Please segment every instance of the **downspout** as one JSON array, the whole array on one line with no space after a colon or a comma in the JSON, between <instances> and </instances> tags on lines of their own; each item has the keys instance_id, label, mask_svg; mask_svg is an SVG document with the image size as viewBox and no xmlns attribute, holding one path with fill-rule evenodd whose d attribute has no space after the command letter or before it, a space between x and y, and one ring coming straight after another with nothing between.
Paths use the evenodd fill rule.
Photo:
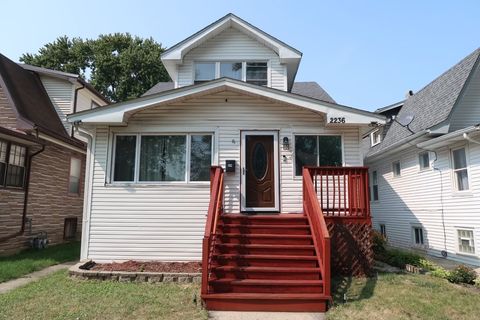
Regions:
<instances>
[{"instance_id":1,"label":"downspout","mask_svg":"<svg viewBox=\"0 0 480 320\"><path fill-rule=\"evenodd\" d=\"M84 86L86 85L82 84L81 87L76 88L74 92L73 110L73 113L76 113L77 111L77 110L78 92L86 87ZM74 126L72 126L71 132L71 136L73 139L74 135Z\"/></svg>"},{"instance_id":2,"label":"downspout","mask_svg":"<svg viewBox=\"0 0 480 320\"><path fill-rule=\"evenodd\" d=\"M0 238L0 242L4 242L10 239L20 236L24 234L27 215L28 203L28 199L30 180L30 174L32 161L34 157L41 153L45 150L45 146L43 143L41 149L32 154L28 157L26 178L26 183L24 191L24 200L22 216L22 222L20 230L16 233Z\"/></svg>"},{"instance_id":3,"label":"downspout","mask_svg":"<svg viewBox=\"0 0 480 320\"><path fill-rule=\"evenodd\" d=\"M95 145L95 133L90 132L84 129L79 128L79 123L74 123L73 127L80 136L84 137L88 140L87 145L87 149L85 170L84 185L84 196L82 220L82 233L81 246L80 259L81 261L86 260L88 256L90 232L91 199L92 191L92 177L94 161L93 161Z\"/></svg>"}]
</instances>

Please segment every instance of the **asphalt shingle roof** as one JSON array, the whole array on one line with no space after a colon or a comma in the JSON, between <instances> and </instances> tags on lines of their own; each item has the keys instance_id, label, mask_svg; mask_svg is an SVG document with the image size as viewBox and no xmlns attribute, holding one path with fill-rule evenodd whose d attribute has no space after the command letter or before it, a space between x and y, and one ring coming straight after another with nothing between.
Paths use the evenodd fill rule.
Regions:
<instances>
[{"instance_id":1,"label":"asphalt shingle roof","mask_svg":"<svg viewBox=\"0 0 480 320\"><path fill-rule=\"evenodd\" d=\"M142 96L147 96L153 94L159 93L164 91L168 91L169 90L174 89L174 83L172 82L159 82L144 93Z\"/></svg>"},{"instance_id":2,"label":"asphalt shingle roof","mask_svg":"<svg viewBox=\"0 0 480 320\"><path fill-rule=\"evenodd\" d=\"M367 157L386 149L395 143L413 134L432 127L441 123L447 120L463 89L479 58L480 52L480 47L441 75L415 94L406 99L403 106L398 115L397 119L405 115L413 115L414 118L409 127L413 133L395 121L392 124L385 135L383 141L369 150Z\"/></svg>"}]
</instances>

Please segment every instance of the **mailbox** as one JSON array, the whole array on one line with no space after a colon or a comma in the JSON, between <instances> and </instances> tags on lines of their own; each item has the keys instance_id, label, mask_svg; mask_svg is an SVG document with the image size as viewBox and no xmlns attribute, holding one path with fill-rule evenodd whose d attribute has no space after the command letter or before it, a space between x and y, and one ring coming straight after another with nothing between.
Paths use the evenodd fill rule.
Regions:
<instances>
[{"instance_id":1,"label":"mailbox","mask_svg":"<svg viewBox=\"0 0 480 320\"><path fill-rule=\"evenodd\" d=\"M235 160L226 160L226 169L224 170L228 173L229 172L233 172L231 173L235 172Z\"/></svg>"}]
</instances>

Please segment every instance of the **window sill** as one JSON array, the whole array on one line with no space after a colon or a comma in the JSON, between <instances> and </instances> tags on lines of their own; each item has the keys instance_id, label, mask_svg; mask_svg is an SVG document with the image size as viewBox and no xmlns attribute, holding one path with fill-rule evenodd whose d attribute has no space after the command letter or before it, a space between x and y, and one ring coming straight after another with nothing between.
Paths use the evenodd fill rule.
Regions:
<instances>
[{"instance_id":1,"label":"window sill","mask_svg":"<svg viewBox=\"0 0 480 320\"><path fill-rule=\"evenodd\" d=\"M170 187L206 187L210 187L210 182L208 181L206 182L172 182L150 183L119 183L121 182L113 183L107 183L106 182L105 187L110 188L120 187L137 188L147 188Z\"/></svg>"},{"instance_id":2,"label":"window sill","mask_svg":"<svg viewBox=\"0 0 480 320\"><path fill-rule=\"evenodd\" d=\"M469 253L459 252L455 251L455 255L459 256L472 257L478 258L478 255L476 254Z\"/></svg>"},{"instance_id":3,"label":"window sill","mask_svg":"<svg viewBox=\"0 0 480 320\"><path fill-rule=\"evenodd\" d=\"M466 190L464 191L453 191L452 196L453 197L465 197L467 198L475 196L471 190Z\"/></svg>"}]
</instances>

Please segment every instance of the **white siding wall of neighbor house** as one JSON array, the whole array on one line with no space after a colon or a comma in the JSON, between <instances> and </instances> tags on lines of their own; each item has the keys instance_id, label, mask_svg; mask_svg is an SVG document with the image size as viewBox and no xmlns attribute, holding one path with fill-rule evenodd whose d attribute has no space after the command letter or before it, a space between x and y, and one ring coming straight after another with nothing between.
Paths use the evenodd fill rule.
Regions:
<instances>
[{"instance_id":1,"label":"white siding wall of neighbor house","mask_svg":"<svg viewBox=\"0 0 480 320\"><path fill-rule=\"evenodd\" d=\"M68 132L70 132L71 126L66 120L66 116L73 112L73 106L74 88L73 84L67 81L56 78L45 76L41 76L41 80L61 120Z\"/></svg>"},{"instance_id":2,"label":"white siding wall of neighbor house","mask_svg":"<svg viewBox=\"0 0 480 320\"><path fill-rule=\"evenodd\" d=\"M294 177L293 143L295 134L341 134L343 138L345 164L349 166L363 165L359 147L359 129L346 127L339 129L328 129L324 127L324 119L321 115L305 110L231 92L222 92L165 106L148 109L133 115L127 127L97 127L94 156L93 189L91 208L88 258L101 261L136 259L183 260L199 260L201 256L201 243L209 199L209 183L185 183L165 185L117 185L108 183L111 164L109 158L112 152L112 140L115 132L167 132L172 133L195 132L215 132L216 162L224 166L226 159L236 160L236 171L225 175L225 212L240 212L240 144L241 130L279 130L279 142L286 136L292 141L290 150L280 150L281 212L300 212L302 207L302 186L300 177ZM287 160L282 160L284 154Z\"/></svg>"},{"instance_id":3,"label":"white siding wall of neighbor house","mask_svg":"<svg viewBox=\"0 0 480 320\"><path fill-rule=\"evenodd\" d=\"M459 101L458 105L453 112L451 118L449 131L452 132L469 126L478 124L480 120L480 67L477 66L470 79L469 85L467 86L465 91L463 95Z\"/></svg>"},{"instance_id":4,"label":"white siding wall of neighbor house","mask_svg":"<svg viewBox=\"0 0 480 320\"><path fill-rule=\"evenodd\" d=\"M285 65L280 64L279 57L274 51L238 30L233 28L228 28L219 34L193 49L185 55L183 62L178 68L178 87L180 87L193 84L194 74L194 61L248 61L269 62L269 82L271 87L277 89L285 91L287 88L286 69Z\"/></svg>"},{"instance_id":5,"label":"white siding wall of neighbor house","mask_svg":"<svg viewBox=\"0 0 480 320\"><path fill-rule=\"evenodd\" d=\"M94 103L98 106L102 106L106 103L103 101L95 95L88 90L84 89L80 89L82 90L78 90L77 103L76 113L77 112L78 112L91 109L92 107L92 102L96 102Z\"/></svg>"},{"instance_id":6,"label":"white siding wall of neighbor house","mask_svg":"<svg viewBox=\"0 0 480 320\"><path fill-rule=\"evenodd\" d=\"M440 256L442 250L447 250L449 258L465 263L480 265L480 208L478 200L480 195L480 145L464 142L455 144L437 150L437 161L433 161L436 153L430 152L431 163L439 170L430 170L420 171L418 155L424 151L414 147L372 163L366 163L370 168L370 176L375 169L378 173L379 200L371 202L374 227L380 231L380 224L385 224L388 241L393 246L414 249L413 226L423 226L425 248L418 249L433 255ZM468 191L459 192L455 190L454 179L451 161L451 148L466 146L470 187ZM457 228L473 229L476 255L459 254L457 238ZM401 177L393 177L392 166L393 161L401 161ZM442 214L444 218L442 224Z\"/></svg>"}]
</instances>

